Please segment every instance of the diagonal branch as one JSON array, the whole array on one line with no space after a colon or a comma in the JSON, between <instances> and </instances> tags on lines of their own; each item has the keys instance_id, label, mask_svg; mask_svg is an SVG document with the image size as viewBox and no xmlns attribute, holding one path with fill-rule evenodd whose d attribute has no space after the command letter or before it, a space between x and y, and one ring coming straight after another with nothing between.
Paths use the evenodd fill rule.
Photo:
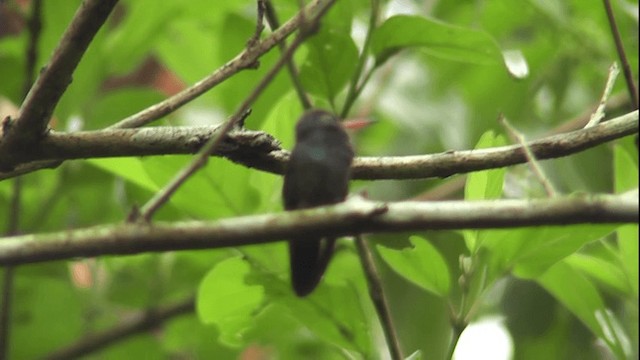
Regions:
<instances>
[{"instance_id":1,"label":"diagonal branch","mask_svg":"<svg viewBox=\"0 0 640 360\"><path fill-rule=\"evenodd\" d=\"M20 160L16 158L23 151L34 145L45 135L50 117L64 92L72 80L72 74L96 33L106 20L118 0L86 0L82 4L61 39L48 64L41 72L22 105L19 118L12 122L3 123L3 137L0 143L0 169L12 169Z\"/></svg>"},{"instance_id":2,"label":"diagonal branch","mask_svg":"<svg viewBox=\"0 0 640 360\"><path fill-rule=\"evenodd\" d=\"M638 95L638 91L634 81L634 79L630 64L624 48L618 27L613 12L610 0L603 0L605 10L618 55L621 62L629 96L633 105L633 109L638 109L639 105Z\"/></svg>"},{"instance_id":3,"label":"diagonal branch","mask_svg":"<svg viewBox=\"0 0 640 360\"><path fill-rule=\"evenodd\" d=\"M130 128L142 126L167 115L196 98L241 70L254 67L258 58L271 49L304 24L305 19L313 19L326 10L335 0L315 0L308 5L282 26L253 46L249 47L208 76L192 86L165 100L126 118L111 127L114 128Z\"/></svg>"},{"instance_id":4,"label":"diagonal branch","mask_svg":"<svg viewBox=\"0 0 640 360\"><path fill-rule=\"evenodd\" d=\"M608 195L570 196L533 200L460 201L382 203L354 197L343 203L326 207L280 213L237 217L217 221L111 225L43 234L10 237L0 241L0 265L20 264L92 256L137 254L135 253L237 246L273 242L302 237L310 233L320 236L341 236L358 233L481 228L508 228L543 225L561 225L591 223L638 223L639 200L636 191L630 194Z\"/></svg>"}]
</instances>

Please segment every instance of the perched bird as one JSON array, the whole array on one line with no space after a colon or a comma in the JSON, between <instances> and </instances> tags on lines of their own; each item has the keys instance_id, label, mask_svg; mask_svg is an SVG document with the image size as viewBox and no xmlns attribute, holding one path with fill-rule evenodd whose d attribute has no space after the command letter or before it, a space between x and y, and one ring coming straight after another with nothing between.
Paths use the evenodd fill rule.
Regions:
<instances>
[{"instance_id":1,"label":"perched bird","mask_svg":"<svg viewBox=\"0 0 640 360\"><path fill-rule=\"evenodd\" d=\"M347 196L351 165L354 154L347 134L335 116L328 112L316 109L305 112L299 120L296 127L296 141L285 174L282 194L285 210L303 209L342 202ZM310 234L304 238L289 240L290 263L292 286L298 296L308 295L318 284L329 262L336 238L321 238Z\"/></svg>"}]
</instances>

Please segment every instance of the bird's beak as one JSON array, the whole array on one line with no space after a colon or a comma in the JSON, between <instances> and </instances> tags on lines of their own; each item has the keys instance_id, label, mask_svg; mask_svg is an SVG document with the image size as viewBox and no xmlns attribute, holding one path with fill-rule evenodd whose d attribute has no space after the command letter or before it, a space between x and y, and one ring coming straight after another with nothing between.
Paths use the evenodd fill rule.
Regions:
<instances>
[{"instance_id":1,"label":"bird's beak","mask_svg":"<svg viewBox=\"0 0 640 360\"><path fill-rule=\"evenodd\" d=\"M376 121L369 118L363 117L356 117L344 119L341 123L344 128L349 131L354 132L358 131L367 127L370 125L375 123Z\"/></svg>"}]
</instances>

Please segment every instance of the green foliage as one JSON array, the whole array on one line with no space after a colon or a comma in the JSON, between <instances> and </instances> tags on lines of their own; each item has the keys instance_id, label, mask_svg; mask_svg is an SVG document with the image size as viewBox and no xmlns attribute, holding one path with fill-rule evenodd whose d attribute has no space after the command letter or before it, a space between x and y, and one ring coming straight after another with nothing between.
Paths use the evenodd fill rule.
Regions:
<instances>
[{"instance_id":1,"label":"green foliage","mask_svg":"<svg viewBox=\"0 0 640 360\"><path fill-rule=\"evenodd\" d=\"M494 39L485 32L462 27L454 26L420 16L413 16L399 15L387 19L375 32L372 41L372 51L378 63L382 63L398 51L407 48L417 46L423 47L428 54L451 60L478 63L476 64L496 63L502 60L499 48Z\"/></svg>"},{"instance_id":2,"label":"green foliage","mask_svg":"<svg viewBox=\"0 0 640 360\"><path fill-rule=\"evenodd\" d=\"M339 33L330 31L324 31L312 37L308 43L308 52L306 60L302 65L300 75L301 81L305 89L316 96L327 99L332 103L340 91L351 77L355 70L358 56L358 50L351 37L343 33Z\"/></svg>"},{"instance_id":3,"label":"green foliage","mask_svg":"<svg viewBox=\"0 0 640 360\"><path fill-rule=\"evenodd\" d=\"M371 156L421 154L507 145L509 141L495 119L502 114L531 140L593 109L602 93L610 63L618 59L600 1L446 1L423 3L339 0L324 18L316 35L308 39L294 57L303 87L316 105L343 112L353 78L362 88L347 116L366 116L378 121L353 135L357 154ZM116 325L132 315L196 295L196 313L170 319L151 332L137 335L102 350L98 358L248 358L251 351L277 359L379 359L385 344L355 249L348 240L342 240L320 287L306 299L297 298L290 289L286 245L279 243L224 249L113 257L22 266L16 269L11 328L11 358L38 358L89 335ZM457 323L474 322L486 315L502 315L513 340L514 358L596 358L595 342L618 359L638 357L638 225L578 225L374 235L375 255L405 355L412 359L444 359ZM74 80L56 108L51 126L55 130L104 128L165 98L168 92L150 80L114 85L143 68L151 61L175 78L174 86L192 85L236 57L255 31L255 1L125 1L98 34L74 74ZM193 158L188 156L71 160L54 170L37 171L22 177L20 232L36 233L123 222L133 207L144 204ZM215 219L281 210L281 177L215 158L185 183L153 220ZM633 139L623 139L576 155L541 163L544 172L561 193L583 196L601 192L622 193L638 188L638 154ZM231 115L281 56L276 46L259 59L258 69L245 69L154 125L216 124ZM289 74L282 70L253 106L245 126L273 134L287 150L293 146L293 127L302 110ZM468 201L531 197L541 185L526 165L470 173L455 197ZM0 37L0 97L21 104L28 35L23 32ZM42 34L38 46L37 72L48 60L81 1L44 1ZM418 197L446 180L353 182L352 192L366 191L371 199L398 200ZM635 78L638 66L637 1L613 3ZM516 80L502 55L511 49L522 54L530 75ZM273 1L282 24L298 11L299 1ZM0 209L11 209L12 181L1 181ZM367 29L372 5L380 5L375 29ZM614 98L627 96L622 76L615 82ZM7 228L7 212L0 210L0 229ZM625 110L607 108L607 118ZM371 43L362 41L369 30ZM5 2L18 9L17 0Z\"/></svg>"},{"instance_id":4,"label":"green foliage","mask_svg":"<svg viewBox=\"0 0 640 360\"><path fill-rule=\"evenodd\" d=\"M399 274L419 286L440 296L444 296L448 295L450 287L450 277L446 262L435 247L426 240L416 236L409 238L414 248L399 251L390 249L381 246L377 247L381 257Z\"/></svg>"},{"instance_id":5,"label":"green foliage","mask_svg":"<svg viewBox=\"0 0 640 360\"><path fill-rule=\"evenodd\" d=\"M256 307L263 301L264 291L261 286L253 285L246 285L244 279L250 270L249 265L237 257L224 260L217 264L204 278L199 288L197 304L197 312L201 321L205 324L215 325L224 332L220 334L220 341L225 344L236 346L243 344L241 333L251 326Z\"/></svg>"}]
</instances>

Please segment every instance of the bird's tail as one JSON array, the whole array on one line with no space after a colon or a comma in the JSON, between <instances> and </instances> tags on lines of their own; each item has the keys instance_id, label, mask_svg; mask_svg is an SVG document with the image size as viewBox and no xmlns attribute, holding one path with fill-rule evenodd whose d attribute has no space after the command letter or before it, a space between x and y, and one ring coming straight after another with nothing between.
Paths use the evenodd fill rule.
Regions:
<instances>
[{"instance_id":1,"label":"bird's tail","mask_svg":"<svg viewBox=\"0 0 640 360\"><path fill-rule=\"evenodd\" d=\"M298 296L305 296L312 292L317 286L321 279L327 267L332 254L336 238L328 238L326 239L299 239L289 241L290 264L292 285L295 292Z\"/></svg>"}]
</instances>

